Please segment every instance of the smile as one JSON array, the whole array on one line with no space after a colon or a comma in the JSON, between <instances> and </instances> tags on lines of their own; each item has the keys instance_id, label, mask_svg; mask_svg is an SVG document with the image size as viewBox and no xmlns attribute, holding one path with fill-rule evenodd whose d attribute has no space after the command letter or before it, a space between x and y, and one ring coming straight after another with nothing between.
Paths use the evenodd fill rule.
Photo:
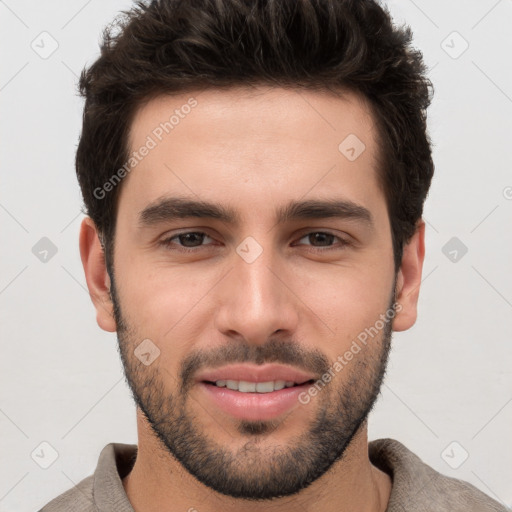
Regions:
<instances>
[{"instance_id":1,"label":"smile","mask_svg":"<svg viewBox=\"0 0 512 512\"><path fill-rule=\"evenodd\" d=\"M244 393L268 393L281 390L281 389L294 387L303 384L301 383L296 383L292 381L287 381L281 380L261 382L253 382L241 380L240 381L232 380L218 380L215 382L208 382L220 388L224 387L232 390Z\"/></svg>"}]
</instances>

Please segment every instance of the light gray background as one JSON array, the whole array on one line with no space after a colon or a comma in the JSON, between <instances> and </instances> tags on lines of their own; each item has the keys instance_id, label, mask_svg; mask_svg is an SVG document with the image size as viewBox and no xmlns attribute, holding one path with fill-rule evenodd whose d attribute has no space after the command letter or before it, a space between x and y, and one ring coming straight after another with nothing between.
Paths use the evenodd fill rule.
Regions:
<instances>
[{"instance_id":1,"label":"light gray background","mask_svg":"<svg viewBox=\"0 0 512 512\"><path fill-rule=\"evenodd\" d=\"M101 28L132 3L126 0L50 1L0 0L1 76L1 165L0 216L2 240L0 286L2 348L0 362L0 511L32 512L93 472L101 449L110 441L136 443L135 409L126 386L116 348L116 337L99 330L86 288L78 251L81 200L74 172L74 157L81 121L82 103L74 91L80 69L96 59ZM437 172L426 204L427 250L417 324L408 332L396 334L388 374L370 424L370 439L385 437L397 438L439 472L468 481L503 503L512 506L512 333L512 168L511 164L512 92L511 49L512 4L511 0L453 1L402 0L389 3L396 20L412 25L416 44L424 53L436 92L429 119ZM43 237L48 237L59 251L44 264L33 254L32 247ZM443 247L454 236L469 250L454 263L443 252ZM47 470L38 465L51 462L51 450L41 442L49 442L59 456ZM55 52L44 60L30 45L42 52L51 50L52 38L59 44ZM461 462L466 450L469 456L457 469L450 468ZM465 42L469 48L459 56Z\"/></svg>"}]
</instances>

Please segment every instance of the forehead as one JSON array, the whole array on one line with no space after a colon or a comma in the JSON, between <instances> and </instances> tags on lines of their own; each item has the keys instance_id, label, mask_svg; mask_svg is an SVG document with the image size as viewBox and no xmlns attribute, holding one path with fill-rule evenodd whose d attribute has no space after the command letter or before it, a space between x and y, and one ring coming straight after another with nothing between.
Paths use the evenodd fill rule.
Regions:
<instances>
[{"instance_id":1,"label":"forehead","mask_svg":"<svg viewBox=\"0 0 512 512\"><path fill-rule=\"evenodd\" d=\"M161 138L170 139L190 135L187 125L194 129L194 139L205 139L207 134L209 140L221 139L224 144L228 143L227 137L239 139L244 137L259 140L271 139L275 134L280 134L289 140L307 139L318 142L318 135L330 132L334 140L339 139L342 135L355 132L367 140L373 136L373 120L368 103L363 96L351 91L340 91L336 94L324 91L276 88L260 86L251 88L245 87L236 87L224 89L209 89L171 95L160 95L147 100L139 106L132 121L129 139L130 146L133 150L149 133L161 143ZM237 131L243 125L244 132Z\"/></svg>"},{"instance_id":2,"label":"forehead","mask_svg":"<svg viewBox=\"0 0 512 512\"><path fill-rule=\"evenodd\" d=\"M274 202L280 199L294 199L311 191L321 195L332 191L334 186L343 194L370 198L371 193L378 193L377 170L377 144L374 123L368 104L354 92L344 92L340 97L331 93L297 89L258 87L254 88L211 89L155 97L141 105L133 118L129 139L131 159L131 171L127 173L121 194L142 206L169 192L184 196L199 196L203 199L218 199L233 202L241 199L242 186L246 204L262 196Z\"/></svg>"}]
</instances>

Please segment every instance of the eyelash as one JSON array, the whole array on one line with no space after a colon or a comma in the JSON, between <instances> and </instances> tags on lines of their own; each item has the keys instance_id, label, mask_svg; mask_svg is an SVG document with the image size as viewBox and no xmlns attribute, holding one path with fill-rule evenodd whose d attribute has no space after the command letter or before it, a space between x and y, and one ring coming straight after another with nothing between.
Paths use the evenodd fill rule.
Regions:
<instances>
[{"instance_id":1,"label":"eyelash","mask_svg":"<svg viewBox=\"0 0 512 512\"><path fill-rule=\"evenodd\" d=\"M159 242L159 245L169 249L173 246L177 246L170 250L176 250L183 253L192 253L197 252L197 250L205 246L201 245L193 248L188 248L177 245L171 241L184 235L191 234L205 235L207 237L212 238L206 233L198 231L187 231L176 234ZM299 240L300 240L312 234L322 234L332 236L341 242L341 247L334 246L328 247L317 247L311 246L311 250L315 252L325 252L331 250L339 250L352 245L350 241L332 233L324 231L313 231L304 234Z\"/></svg>"}]
</instances>

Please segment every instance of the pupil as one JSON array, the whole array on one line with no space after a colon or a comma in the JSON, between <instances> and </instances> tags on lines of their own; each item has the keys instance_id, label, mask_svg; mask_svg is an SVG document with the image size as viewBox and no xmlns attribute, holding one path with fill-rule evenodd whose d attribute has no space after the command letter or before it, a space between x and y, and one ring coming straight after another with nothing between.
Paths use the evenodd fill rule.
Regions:
<instances>
[{"instance_id":1,"label":"pupil","mask_svg":"<svg viewBox=\"0 0 512 512\"><path fill-rule=\"evenodd\" d=\"M329 234L325 233L314 233L310 235L310 242L314 242L315 240L320 242L322 245L322 242L332 242L334 235Z\"/></svg>"},{"instance_id":2,"label":"pupil","mask_svg":"<svg viewBox=\"0 0 512 512\"><path fill-rule=\"evenodd\" d=\"M194 243L194 237L200 237L195 239L197 240L195 241L199 241L199 245L200 245L203 239L203 235L200 233L185 233L187 234L180 235L180 242L185 246L195 246ZM187 245L187 242L192 242L192 245Z\"/></svg>"}]
</instances>

